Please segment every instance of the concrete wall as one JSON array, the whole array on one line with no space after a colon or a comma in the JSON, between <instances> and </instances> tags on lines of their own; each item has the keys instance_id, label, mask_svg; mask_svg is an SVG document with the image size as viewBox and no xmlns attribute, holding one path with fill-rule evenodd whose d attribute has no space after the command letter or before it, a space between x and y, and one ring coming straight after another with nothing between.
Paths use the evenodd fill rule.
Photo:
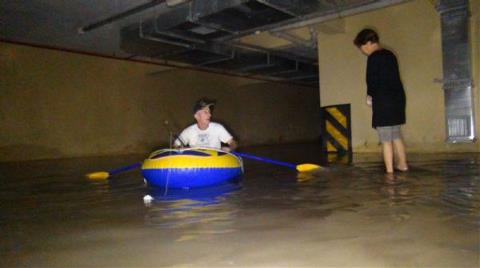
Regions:
<instances>
[{"instance_id":1,"label":"concrete wall","mask_svg":"<svg viewBox=\"0 0 480 268\"><path fill-rule=\"evenodd\" d=\"M222 75L185 69L174 69L151 64L139 63L5 43L0 44L0 161L8 161L135 153L147 153L156 148L167 146L169 141L169 130L177 133L193 121L191 109L195 100L203 96L217 99L218 103L214 113L214 120L225 123L242 145L262 144L319 140L318 103L318 89Z\"/></svg>"},{"instance_id":2,"label":"concrete wall","mask_svg":"<svg viewBox=\"0 0 480 268\"><path fill-rule=\"evenodd\" d=\"M444 96L441 83L435 83L433 79L442 79L442 59L440 17L431 1L416 0L407 3L328 22L318 27L319 32L318 39L320 79L320 98L322 106L345 103L351 103L352 113L352 140L354 152L380 151L376 131L371 128L371 109L365 104L366 88L365 76L366 70L366 57L354 46L352 41L360 30L366 27L372 27L378 31L382 44L397 55L407 97L407 124L402 128L408 152L453 152L480 151L480 143L458 144L446 144L444 104ZM472 4L472 50L475 101L477 120L477 135L478 137L479 103L479 34L478 2Z\"/></svg>"}]
</instances>

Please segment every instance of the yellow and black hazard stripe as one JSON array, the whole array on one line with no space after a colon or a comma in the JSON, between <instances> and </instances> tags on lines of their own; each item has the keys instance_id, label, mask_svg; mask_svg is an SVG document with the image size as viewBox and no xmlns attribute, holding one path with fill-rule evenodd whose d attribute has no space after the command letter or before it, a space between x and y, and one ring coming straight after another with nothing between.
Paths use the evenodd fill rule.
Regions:
<instances>
[{"instance_id":1,"label":"yellow and black hazard stripe","mask_svg":"<svg viewBox=\"0 0 480 268\"><path fill-rule=\"evenodd\" d=\"M330 106L322 107L322 132L323 150L327 153L343 153L352 152L351 138L351 127L350 108L350 104L343 104L341 105L334 105Z\"/></svg>"}]
</instances>

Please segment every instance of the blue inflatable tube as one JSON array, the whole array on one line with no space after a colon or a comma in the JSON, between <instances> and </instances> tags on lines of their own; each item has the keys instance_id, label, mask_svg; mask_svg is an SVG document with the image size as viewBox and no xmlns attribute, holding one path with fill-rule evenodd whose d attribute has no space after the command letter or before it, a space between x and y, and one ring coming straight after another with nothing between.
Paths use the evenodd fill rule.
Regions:
<instances>
[{"instance_id":1,"label":"blue inflatable tube","mask_svg":"<svg viewBox=\"0 0 480 268\"><path fill-rule=\"evenodd\" d=\"M227 153L219 150L200 148L190 148L186 149L164 149L153 152L144 162L142 166L142 173L147 183L152 186L164 188L183 188L181 189L203 187L217 185L235 180L239 178L243 172L243 165L241 159L233 154Z\"/></svg>"}]
</instances>

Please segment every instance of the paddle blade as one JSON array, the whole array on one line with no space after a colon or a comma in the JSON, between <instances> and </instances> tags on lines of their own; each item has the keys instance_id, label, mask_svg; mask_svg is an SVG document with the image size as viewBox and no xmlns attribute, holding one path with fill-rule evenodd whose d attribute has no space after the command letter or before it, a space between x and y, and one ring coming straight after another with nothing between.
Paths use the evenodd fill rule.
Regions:
<instances>
[{"instance_id":1,"label":"paddle blade","mask_svg":"<svg viewBox=\"0 0 480 268\"><path fill-rule=\"evenodd\" d=\"M321 166L315 164L311 164L307 163L308 164L301 164L296 166L297 171L302 172L306 172L316 170L321 168Z\"/></svg>"},{"instance_id":2,"label":"paddle blade","mask_svg":"<svg viewBox=\"0 0 480 268\"><path fill-rule=\"evenodd\" d=\"M95 172L86 174L86 177L91 180L104 180L106 179L111 175L107 172L102 171L100 172Z\"/></svg>"}]
</instances>

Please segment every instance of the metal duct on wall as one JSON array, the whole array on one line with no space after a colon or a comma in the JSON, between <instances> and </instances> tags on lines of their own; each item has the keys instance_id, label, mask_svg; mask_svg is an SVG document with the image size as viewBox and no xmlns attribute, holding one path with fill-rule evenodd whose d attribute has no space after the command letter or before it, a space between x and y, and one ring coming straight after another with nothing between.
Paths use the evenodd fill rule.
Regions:
<instances>
[{"instance_id":1,"label":"metal duct on wall","mask_svg":"<svg viewBox=\"0 0 480 268\"><path fill-rule=\"evenodd\" d=\"M469 23L468 0L440 0L437 9L441 16L442 38L443 72L443 85L445 100L445 111L447 130L447 142L455 143L458 142L471 142L475 141L475 122L473 104L470 45L469 42Z\"/></svg>"}]
</instances>

